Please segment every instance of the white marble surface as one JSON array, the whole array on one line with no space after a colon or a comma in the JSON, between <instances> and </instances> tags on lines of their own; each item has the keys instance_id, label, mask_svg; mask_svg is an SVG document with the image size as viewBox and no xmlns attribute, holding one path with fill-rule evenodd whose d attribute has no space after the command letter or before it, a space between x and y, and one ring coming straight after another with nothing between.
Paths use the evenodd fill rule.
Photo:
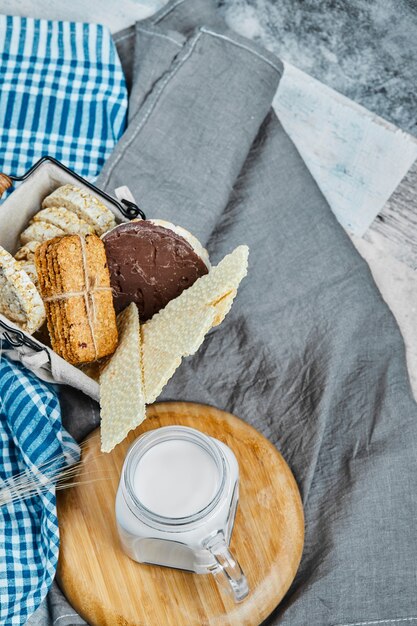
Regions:
<instances>
[{"instance_id":1,"label":"white marble surface","mask_svg":"<svg viewBox=\"0 0 417 626\"><path fill-rule=\"evenodd\" d=\"M363 236L411 166L417 158L417 139L402 131L286 62L284 72L274 102L274 107L284 127L293 140L341 224L350 232L358 236Z\"/></svg>"},{"instance_id":2,"label":"white marble surface","mask_svg":"<svg viewBox=\"0 0 417 626\"><path fill-rule=\"evenodd\" d=\"M246 33L249 38L253 38L285 61L293 65L406 131L417 136L417 92L415 88L417 71L417 48L415 35L417 30L417 0L347 0L343 1L323 0L221 0L223 14L232 28Z\"/></svg>"},{"instance_id":3,"label":"white marble surface","mask_svg":"<svg viewBox=\"0 0 417 626\"><path fill-rule=\"evenodd\" d=\"M417 140L287 63L286 70L274 101L274 106L283 124L328 200L333 211L352 237L354 244L369 264L377 284L398 322L406 343L408 364L414 391L417 397L417 326L414 321L417 305L417 276L415 271L392 256L388 239L372 231L372 223L417 157ZM36 0L0 0L0 12L42 18L105 23L113 33L148 16L164 4L164 0L102 0L98 3L87 3L83 0ZM243 35L252 36L245 15L233 15L233 27Z\"/></svg>"}]
</instances>

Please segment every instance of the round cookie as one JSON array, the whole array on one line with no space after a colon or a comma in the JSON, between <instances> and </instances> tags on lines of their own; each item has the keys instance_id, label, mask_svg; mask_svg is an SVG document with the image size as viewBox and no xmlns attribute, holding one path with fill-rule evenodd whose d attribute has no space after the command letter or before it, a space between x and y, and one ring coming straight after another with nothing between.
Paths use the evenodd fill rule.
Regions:
<instances>
[{"instance_id":1,"label":"round cookie","mask_svg":"<svg viewBox=\"0 0 417 626\"><path fill-rule=\"evenodd\" d=\"M81 218L72 211L63 207L50 207L39 210L32 218L31 223L36 222L46 222L63 230L67 234L75 234L86 235L94 232L94 227Z\"/></svg>"},{"instance_id":2,"label":"round cookie","mask_svg":"<svg viewBox=\"0 0 417 626\"><path fill-rule=\"evenodd\" d=\"M0 247L0 313L9 319L26 332L32 334L42 325L45 320L45 309L41 297L34 284L25 271L21 268L20 263L13 258L7 251Z\"/></svg>"},{"instance_id":3,"label":"round cookie","mask_svg":"<svg viewBox=\"0 0 417 626\"><path fill-rule=\"evenodd\" d=\"M157 225L167 228L173 231L177 234L184 238L192 247L198 256L200 256L209 270L210 270L211 266L208 253L206 249L202 245L198 239L187 230L181 226L175 225L165 220L155 219L151 219L150 222ZM139 221L138 219L133 221Z\"/></svg>"},{"instance_id":4,"label":"round cookie","mask_svg":"<svg viewBox=\"0 0 417 626\"><path fill-rule=\"evenodd\" d=\"M35 266L33 261L20 261L19 264L22 270L24 270L31 280L36 287L38 287L38 278Z\"/></svg>"},{"instance_id":5,"label":"round cookie","mask_svg":"<svg viewBox=\"0 0 417 626\"><path fill-rule=\"evenodd\" d=\"M105 247L110 274L116 312L123 310L131 302L135 302L139 311L139 316L142 323L149 319L169 302L177 297L200 277L208 273L209 267L208 256L206 262L196 250L201 244L185 230L183 235L175 231L176 227L167 222L163 222L163 226L150 220L139 220L118 225L102 237ZM190 244L189 237L195 241Z\"/></svg>"},{"instance_id":6,"label":"round cookie","mask_svg":"<svg viewBox=\"0 0 417 626\"><path fill-rule=\"evenodd\" d=\"M63 235L66 233L61 229L54 225L44 222L31 222L27 228L20 234L20 241L23 246L30 242L35 241L41 242L46 241L57 236Z\"/></svg>"},{"instance_id":7,"label":"round cookie","mask_svg":"<svg viewBox=\"0 0 417 626\"><path fill-rule=\"evenodd\" d=\"M97 198L85 190L78 188L71 184L67 184L57 189L44 199L42 206L44 208L65 208L73 212L82 220L93 227L96 234L100 236L115 226L115 218L112 212Z\"/></svg>"},{"instance_id":8,"label":"round cookie","mask_svg":"<svg viewBox=\"0 0 417 626\"><path fill-rule=\"evenodd\" d=\"M33 262L35 252L40 243L39 241L31 241L26 244L20 248L18 250L14 255L16 260L26 262Z\"/></svg>"}]
</instances>

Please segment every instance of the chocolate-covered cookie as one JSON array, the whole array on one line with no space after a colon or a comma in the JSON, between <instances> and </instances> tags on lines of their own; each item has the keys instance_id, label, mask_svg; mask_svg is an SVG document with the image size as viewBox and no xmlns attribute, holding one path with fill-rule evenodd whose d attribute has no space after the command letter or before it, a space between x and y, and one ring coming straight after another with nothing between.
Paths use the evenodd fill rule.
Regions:
<instances>
[{"instance_id":1,"label":"chocolate-covered cookie","mask_svg":"<svg viewBox=\"0 0 417 626\"><path fill-rule=\"evenodd\" d=\"M209 264L207 254L198 241L186 231L167 222L144 220L140 220L122 224L114 228L102 237L105 246L113 293L115 310L118 312L122 310L131 302L135 302L138 308L141 322L145 322L195 282L199 277L208 273Z\"/></svg>"}]
</instances>

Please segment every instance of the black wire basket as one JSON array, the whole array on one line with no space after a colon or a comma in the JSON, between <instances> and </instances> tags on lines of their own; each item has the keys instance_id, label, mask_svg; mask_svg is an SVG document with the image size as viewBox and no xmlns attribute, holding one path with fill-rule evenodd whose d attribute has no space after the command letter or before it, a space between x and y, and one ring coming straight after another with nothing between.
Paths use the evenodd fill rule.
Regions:
<instances>
[{"instance_id":1,"label":"black wire basket","mask_svg":"<svg viewBox=\"0 0 417 626\"><path fill-rule=\"evenodd\" d=\"M122 216L128 220L137 219L137 218L146 219L144 212L133 202L127 199L118 200L100 189L93 184L76 173L51 156L44 156L33 165L27 172L20 176L9 174L0 173L0 199L5 191L12 188L15 182L24 182L44 166L50 164L58 168L80 183L84 187L92 191L94 195L102 199L107 206L110 205L115 209L114 213L119 212ZM37 352L44 350L44 347L37 341L21 331L7 324L4 320L0 319L0 329L3 329L2 336L10 345L16 348L25 346Z\"/></svg>"},{"instance_id":2,"label":"black wire basket","mask_svg":"<svg viewBox=\"0 0 417 626\"><path fill-rule=\"evenodd\" d=\"M124 199L120 201L101 190L93 184L70 169L54 158L49 156L44 156L38 161L26 172L21 176L16 176L9 174L0 173L0 198L6 190L12 187L14 182L23 182L36 172L40 167L46 163L51 163L67 173L77 180L85 187L89 188L94 194L99 196L104 200L111 204L126 218L130 220L138 218L146 219L144 212L134 203L128 200Z\"/></svg>"}]
</instances>

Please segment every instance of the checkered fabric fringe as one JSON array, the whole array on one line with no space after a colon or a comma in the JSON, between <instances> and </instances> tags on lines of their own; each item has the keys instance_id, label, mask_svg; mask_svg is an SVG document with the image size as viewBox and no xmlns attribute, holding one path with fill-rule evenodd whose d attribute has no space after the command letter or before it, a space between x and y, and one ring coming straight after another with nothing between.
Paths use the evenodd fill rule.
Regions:
<instances>
[{"instance_id":1,"label":"checkered fabric fringe","mask_svg":"<svg viewBox=\"0 0 417 626\"><path fill-rule=\"evenodd\" d=\"M29 472L39 486L45 483L45 479L52 470L57 470L69 461L73 462L79 459L79 447L61 426L60 408L56 392L51 385L44 383L21 365L0 357L0 364L0 497L5 487L5 480L24 471ZM54 578L58 559L59 535L54 486L50 482L31 497L0 506L0 624L6 626L25 624L29 616L39 605L45 596Z\"/></svg>"},{"instance_id":2,"label":"checkered fabric fringe","mask_svg":"<svg viewBox=\"0 0 417 626\"><path fill-rule=\"evenodd\" d=\"M41 20L0 15L0 171L9 174L21 175L44 155L53 156L84 177L94 180L124 130L127 111L127 92L120 62L109 31L100 25Z\"/></svg>"}]
</instances>

